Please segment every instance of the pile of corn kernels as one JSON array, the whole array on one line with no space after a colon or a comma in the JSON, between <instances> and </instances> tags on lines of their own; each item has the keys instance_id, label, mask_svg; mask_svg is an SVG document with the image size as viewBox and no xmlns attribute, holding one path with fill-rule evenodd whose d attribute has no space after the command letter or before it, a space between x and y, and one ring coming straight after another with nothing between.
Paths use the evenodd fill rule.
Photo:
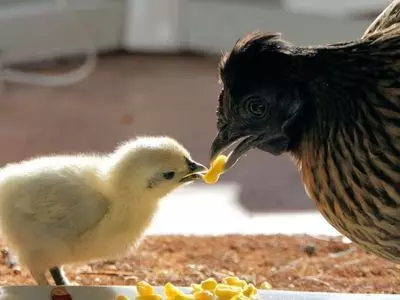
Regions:
<instances>
[{"instance_id":1,"label":"pile of corn kernels","mask_svg":"<svg viewBox=\"0 0 400 300\"><path fill-rule=\"evenodd\" d=\"M253 300L258 299L257 288L252 284L240 279L237 277L225 277L220 284L213 278L209 278L203 281L199 284L191 284L192 294L186 294L170 283L167 283L164 287L164 299L169 300L212 300L216 299L221 300ZM148 282L141 281L136 285L137 293L135 300L159 300L163 299L162 295L156 294L153 287ZM260 287L260 289L271 289L270 283L265 282ZM121 295L115 300L130 300L128 297Z\"/></svg>"}]
</instances>

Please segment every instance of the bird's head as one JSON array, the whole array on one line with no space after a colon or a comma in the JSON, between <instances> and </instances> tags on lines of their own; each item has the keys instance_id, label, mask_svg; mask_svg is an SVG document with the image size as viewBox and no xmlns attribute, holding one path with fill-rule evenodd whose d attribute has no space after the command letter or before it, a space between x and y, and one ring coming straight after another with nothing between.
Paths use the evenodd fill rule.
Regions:
<instances>
[{"instance_id":1,"label":"bird's head","mask_svg":"<svg viewBox=\"0 0 400 300\"><path fill-rule=\"evenodd\" d=\"M188 151L174 139L167 137L141 137L125 143L118 147L111 157L114 161L111 173L114 179L115 185L127 191L131 190L136 193L138 191L146 191L159 196L165 195L174 189L184 184L189 183L197 179L201 178L200 174L206 172L207 168L192 159Z\"/></svg>"},{"instance_id":2,"label":"bird's head","mask_svg":"<svg viewBox=\"0 0 400 300\"><path fill-rule=\"evenodd\" d=\"M299 70L302 66L303 58L312 55L311 50L298 48L282 40L278 34L253 33L239 40L231 51L222 57L220 64L220 80L223 86L219 96L219 101L217 113L218 121L217 126L218 132L211 146L211 160L232 144L239 142L229 156L225 169L232 167L240 157L252 148L257 148L275 155L288 151L297 143L300 133L298 124L305 103L301 85L308 79L297 76Z\"/></svg>"}]
</instances>

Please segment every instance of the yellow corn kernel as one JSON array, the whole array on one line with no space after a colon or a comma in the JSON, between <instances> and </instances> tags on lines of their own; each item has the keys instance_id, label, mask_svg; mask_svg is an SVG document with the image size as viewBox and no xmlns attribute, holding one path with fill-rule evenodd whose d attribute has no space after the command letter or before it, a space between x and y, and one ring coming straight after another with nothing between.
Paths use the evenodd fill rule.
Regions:
<instances>
[{"instance_id":1,"label":"yellow corn kernel","mask_svg":"<svg viewBox=\"0 0 400 300\"><path fill-rule=\"evenodd\" d=\"M243 293L244 296L252 298L250 297L252 297L256 295L257 291L256 287L251 283L247 285L246 289L244 289L242 293Z\"/></svg>"},{"instance_id":2,"label":"yellow corn kernel","mask_svg":"<svg viewBox=\"0 0 400 300\"><path fill-rule=\"evenodd\" d=\"M211 291L207 290L202 290L204 291L198 291L193 293L194 299L197 300L212 300L214 297L213 293Z\"/></svg>"},{"instance_id":3,"label":"yellow corn kernel","mask_svg":"<svg viewBox=\"0 0 400 300\"><path fill-rule=\"evenodd\" d=\"M136 287L138 295L141 296L149 296L154 294L154 291L152 286L146 282L139 282Z\"/></svg>"},{"instance_id":4,"label":"yellow corn kernel","mask_svg":"<svg viewBox=\"0 0 400 300\"><path fill-rule=\"evenodd\" d=\"M225 164L228 158L224 155L220 155L211 163L211 167L208 171L203 177L203 180L208 184L215 184L218 180L221 173L223 172Z\"/></svg>"},{"instance_id":5,"label":"yellow corn kernel","mask_svg":"<svg viewBox=\"0 0 400 300\"><path fill-rule=\"evenodd\" d=\"M246 289L248 286L247 282L244 280L240 280L235 284L233 285L238 286L242 288L242 289Z\"/></svg>"},{"instance_id":6,"label":"yellow corn kernel","mask_svg":"<svg viewBox=\"0 0 400 300\"><path fill-rule=\"evenodd\" d=\"M222 279L222 283L229 285L233 285L239 281L241 280L238 277L234 276L229 276L227 277L226 277Z\"/></svg>"},{"instance_id":7,"label":"yellow corn kernel","mask_svg":"<svg viewBox=\"0 0 400 300\"><path fill-rule=\"evenodd\" d=\"M221 281L225 284L232 286L236 286L241 288L244 289L247 287L247 282L245 280L241 280L237 277L233 276L229 277L226 277Z\"/></svg>"},{"instance_id":8,"label":"yellow corn kernel","mask_svg":"<svg viewBox=\"0 0 400 300\"><path fill-rule=\"evenodd\" d=\"M272 289L272 287L270 283L266 281L264 282L260 285L260 289Z\"/></svg>"},{"instance_id":9,"label":"yellow corn kernel","mask_svg":"<svg viewBox=\"0 0 400 300\"><path fill-rule=\"evenodd\" d=\"M252 299L246 296L241 293L240 293L236 295L231 298L231 300L247 300Z\"/></svg>"},{"instance_id":10,"label":"yellow corn kernel","mask_svg":"<svg viewBox=\"0 0 400 300\"><path fill-rule=\"evenodd\" d=\"M218 283L217 282L214 278L209 278L201 282L201 287L203 290L214 291L217 286Z\"/></svg>"},{"instance_id":11,"label":"yellow corn kernel","mask_svg":"<svg viewBox=\"0 0 400 300\"><path fill-rule=\"evenodd\" d=\"M120 296L117 296L116 300L131 300L129 298L123 295L118 295Z\"/></svg>"},{"instance_id":12,"label":"yellow corn kernel","mask_svg":"<svg viewBox=\"0 0 400 300\"><path fill-rule=\"evenodd\" d=\"M171 283L167 283L164 287L164 291L166 298L170 298L175 299L177 295L178 296L185 296L185 294L172 284Z\"/></svg>"},{"instance_id":13,"label":"yellow corn kernel","mask_svg":"<svg viewBox=\"0 0 400 300\"><path fill-rule=\"evenodd\" d=\"M242 293L239 293L237 294L230 299L233 300L247 300L252 299L246 296Z\"/></svg>"},{"instance_id":14,"label":"yellow corn kernel","mask_svg":"<svg viewBox=\"0 0 400 300\"><path fill-rule=\"evenodd\" d=\"M194 296L192 295L183 294L181 295L177 295L172 299L175 300L194 300Z\"/></svg>"},{"instance_id":15,"label":"yellow corn kernel","mask_svg":"<svg viewBox=\"0 0 400 300\"><path fill-rule=\"evenodd\" d=\"M215 293L219 298L221 300L229 300L234 296L240 293L241 291L241 289L233 286L224 286L218 285L215 291Z\"/></svg>"},{"instance_id":16,"label":"yellow corn kernel","mask_svg":"<svg viewBox=\"0 0 400 300\"><path fill-rule=\"evenodd\" d=\"M217 285L216 289L232 289L239 292L241 291L241 288L237 286L231 285L221 283Z\"/></svg>"},{"instance_id":17,"label":"yellow corn kernel","mask_svg":"<svg viewBox=\"0 0 400 300\"><path fill-rule=\"evenodd\" d=\"M201 285L199 284L193 284L195 283L191 284L191 287L193 291L193 293L199 291L203 290L202 289Z\"/></svg>"},{"instance_id":18,"label":"yellow corn kernel","mask_svg":"<svg viewBox=\"0 0 400 300\"><path fill-rule=\"evenodd\" d=\"M139 296L135 297L135 300L162 300L162 296L158 294L153 294L151 295Z\"/></svg>"},{"instance_id":19,"label":"yellow corn kernel","mask_svg":"<svg viewBox=\"0 0 400 300\"><path fill-rule=\"evenodd\" d=\"M148 296L154 294L154 290L152 286L148 283L144 281L139 281L136 286L137 292L139 295L140 296Z\"/></svg>"}]
</instances>

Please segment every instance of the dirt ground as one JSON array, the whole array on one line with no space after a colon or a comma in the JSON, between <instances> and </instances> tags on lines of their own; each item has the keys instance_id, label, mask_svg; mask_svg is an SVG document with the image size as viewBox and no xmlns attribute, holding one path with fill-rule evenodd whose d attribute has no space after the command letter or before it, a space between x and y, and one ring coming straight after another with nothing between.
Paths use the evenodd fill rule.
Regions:
<instances>
[{"instance_id":1,"label":"dirt ground","mask_svg":"<svg viewBox=\"0 0 400 300\"><path fill-rule=\"evenodd\" d=\"M134 254L117 260L66 267L67 274L74 283L82 285L133 285L139 280L145 280L154 285L162 285L169 282L179 285L187 285L211 277L221 280L224 276L235 275L258 285L267 280L274 289L312 291L378 293L400 293L399 279L400 267L369 254L344 241L340 238L333 238L302 236L275 236L232 236L210 237L158 236L147 237ZM35 284L26 270L10 269L2 259L0 266L0 285L16 285Z\"/></svg>"}]
</instances>

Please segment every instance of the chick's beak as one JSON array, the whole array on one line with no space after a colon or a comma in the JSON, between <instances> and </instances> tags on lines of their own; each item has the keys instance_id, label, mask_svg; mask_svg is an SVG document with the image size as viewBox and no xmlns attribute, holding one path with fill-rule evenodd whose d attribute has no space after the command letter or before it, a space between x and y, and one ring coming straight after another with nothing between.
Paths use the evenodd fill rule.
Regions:
<instances>
[{"instance_id":1,"label":"chick's beak","mask_svg":"<svg viewBox=\"0 0 400 300\"><path fill-rule=\"evenodd\" d=\"M224 169L226 170L234 166L240 158L244 154L251 149L255 147L257 139L257 137L252 135L238 136L234 136L227 138L222 137L227 135L219 132L212 143L211 147L210 162L214 161L218 155L222 153L225 149L229 147L238 141L241 140L231 152L228 156Z\"/></svg>"},{"instance_id":2,"label":"chick's beak","mask_svg":"<svg viewBox=\"0 0 400 300\"><path fill-rule=\"evenodd\" d=\"M181 180L181 182L186 182L201 178L202 177L201 174L206 173L208 169L203 165L194 161L188 159L187 162L188 168L188 172Z\"/></svg>"},{"instance_id":3,"label":"chick's beak","mask_svg":"<svg viewBox=\"0 0 400 300\"><path fill-rule=\"evenodd\" d=\"M207 168L203 165L199 163L193 161L189 161L188 163L188 167L189 173L187 174L190 174L203 173L207 171Z\"/></svg>"}]
</instances>

